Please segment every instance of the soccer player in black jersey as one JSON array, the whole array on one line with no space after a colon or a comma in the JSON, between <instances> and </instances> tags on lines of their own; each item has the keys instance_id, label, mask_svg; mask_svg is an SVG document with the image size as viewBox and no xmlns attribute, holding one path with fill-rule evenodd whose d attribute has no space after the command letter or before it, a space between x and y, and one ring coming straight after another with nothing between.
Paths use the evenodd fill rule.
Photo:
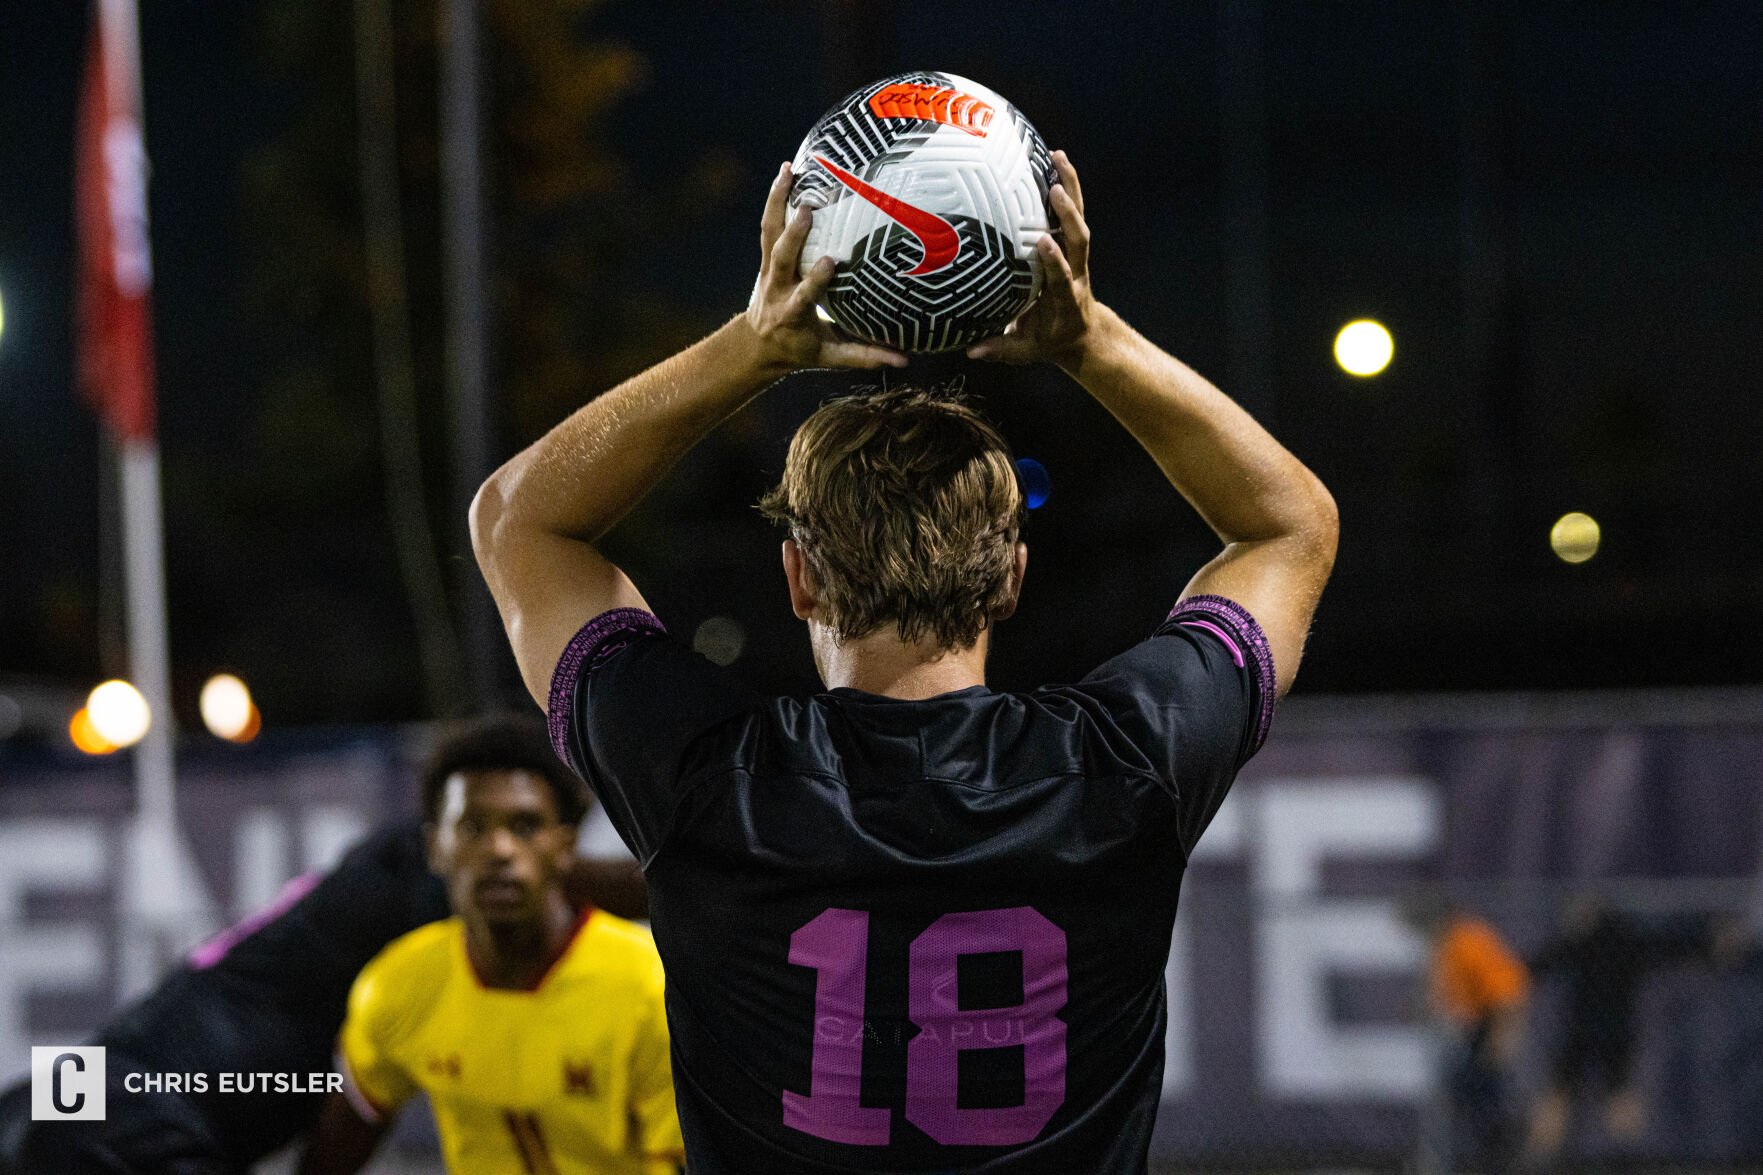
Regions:
<instances>
[{"instance_id":1,"label":"soccer player in black jersey","mask_svg":"<svg viewBox=\"0 0 1763 1175\"><path fill-rule=\"evenodd\" d=\"M87 1172L169 1175L234 1175L308 1131L325 1101L325 1093L220 1093L215 1073L321 1073L329 1071L351 984L362 967L393 939L450 914L444 885L430 870L422 824L410 821L373 833L350 850L332 871L295 878L274 905L204 944L143 999L118 1013L91 1041L107 1048L107 1120L103 1122L31 1122L28 1082L0 1096L0 1175L82 1175ZM578 861L568 886L572 902L592 902L626 916L642 916L646 909L641 880L626 861ZM128 1092L122 1083L131 1074L208 1074L207 1091ZM540 737L540 757L505 738L475 752L508 767L556 768ZM448 762L430 760L426 772L446 771Z\"/></svg>"},{"instance_id":2,"label":"soccer player in black jersey","mask_svg":"<svg viewBox=\"0 0 1763 1175\"><path fill-rule=\"evenodd\" d=\"M826 404L798 430L766 511L788 527L782 558L793 611L805 622L825 691L806 698L767 698L666 635L635 586L594 545L695 442L771 382L800 367L903 365L904 356L835 337L813 312L833 273L830 261L797 276L811 213L787 219L788 167L779 171L761 223L762 273L747 311L699 343L592 401L493 475L472 505L473 540L530 690L547 707L557 748L588 779L648 873L654 932L666 967L676 1089L692 1175L952 1170L1069 1175L1142 1172L1157 1104L1165 1023L1163 972L1184 862L1240 767L1265 738L1276 698L1290 684L1336 547L1335 505L1315 477L1219 390L1136 333L1091 296L1082 192L1061 153L1052 198L1066 246L1041 238L1048 288L1012 330L969 351L974 358L1057 363L1116 416L1219 535L1224 549L1195 575L1154 633L1076 682L1013 695L987 689L983 670L993 624L1012 613L1025 571L1020 494L1003 440L968 407L920 394L887 393Z\"/></svg>"}]
</instances>

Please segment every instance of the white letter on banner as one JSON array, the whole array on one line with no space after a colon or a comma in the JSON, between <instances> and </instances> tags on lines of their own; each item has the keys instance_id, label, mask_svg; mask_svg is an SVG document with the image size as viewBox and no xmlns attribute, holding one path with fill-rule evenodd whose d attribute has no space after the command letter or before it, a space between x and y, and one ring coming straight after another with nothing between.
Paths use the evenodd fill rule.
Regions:
<instances>
[{"instance_id":1,"label":"white letter on banner","mask_svg":"<svg viewBox=\"0 0 1763 1175\"><path fill-rule=\"evenodd\" d=\"M1191 918L1181 912L1191 904L1195 886L1191 872L1184 877L1165 975L1168 1024L1165 1040L1165 1066L1160 1096L1163 1101L1179 1100L1189 1094L1196 1075L1193 996L1191 974L1193 956ZM1196 846L1189 862L1229 860L1240 855L1243 848L1243 806L1250 801L1237 792L1227 797Z\"/></svg>"},{"instance_id":2,"label":"white letter on banner","mask_svg":"<svg viewBox=\"0 0 1763 1175\"><path fill-rule=\"evenodd\" d=\"M123 869L117 892L117 1000L129 1001L151 990L172 962L219 929L222 922L205 877L180 826L125 818L115 831Z\"/></svg>"},{"instance_id":3,"label":"white letter on banner","mask_svg":"<svg viewBox=\"0 0 1763 1175\"><path fill-rule=\"evenodd\" d=\"M367 821L359 810L344 805L328 804L315 807L303 813L301 825L303 871L318 870L327 871L335 866L348 848L365 834L368 828Z\"/></svg>"},{"instance_id":4,"label":"white letter on banner","mask_svg":"<svg viewBox=\"0 0 1763 1175\"><path fill-rule=\"evenodd\" d=\"M231 909L234 920L245 918L270 906L290 877L288 819L280 809L265 806L253 808L246 812L235 829L234 869L235 873Z\"/></svg>"},{"instance_id":5,"label":"white letter on banner","mask_svg":"<svg viewBox=\"0 0 1763 1175\"><path fill-rule=\"evenodd\" d=\"M1269 781L1261 784L1252 877L1261 911L1258 921L1259 973L1257 1027L1264 1073L1270 1094L1300 1098L1370 1097L1394 1100L1418 1100L1428 1083L1422 1034L1409 1025L1341 1026L1334 1025L1327 991L1330 974L1416 970L1424 963L1423 942L1400 923L1394 898L1324 898L1321 893L1322 864L1328 857L1417 858L1435 846L1439 822L1433 784L1417 776Z\"/></svg>"},{"instance_id":6,"label":"white letter on banner","mask_svg":"<svg viewBox=\"0 0 1763 1175\"><path fill-rule=\"evenodd\" d=\"M106 877L105 838L101 824L94 819L32 818L0 821L0 940L6 944L0 951L0 1086L19 1074L29 1055L29 1034L25 1019L26 1001L33 992L90 990L101 981L104 964L104 942L98 928L86 922L25 922L25 895L36 890L96 890Z\"/></svg>"}]
</instances>

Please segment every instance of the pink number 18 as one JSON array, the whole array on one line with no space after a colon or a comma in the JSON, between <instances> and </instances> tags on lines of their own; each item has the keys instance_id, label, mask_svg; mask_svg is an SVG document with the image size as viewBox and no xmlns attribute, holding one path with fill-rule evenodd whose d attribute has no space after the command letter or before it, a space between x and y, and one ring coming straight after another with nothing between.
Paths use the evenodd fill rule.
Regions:
<instances>
[{"instance_id":1,"label":"pink number 18","mask_svg":"<svg viewBox=\"0 0 1763 1175\"><path fill-rule=\"evenodd\" d=\"M943 915L909 944L909 1017L921 1031L908 1043L906 1118L943 1145L1015 1145L1035 1139L1065 1099L1066 1026L1056 1015L1067 1004L1067 949L1064 931L1029 906ZM891 1110L860 1105L869 913L833 908L804 925L791 935L789 963L817 970L810 1094L782 1093L783 1119L787 1127L833 1141L862 1146L885 1146L890 1138ZM1024 1066L1024 1102L1012 1107L964 1108L957 1104L959 1054L964 1050L1021 1046ZM1023 1002L1004 1008L961 1009L958 998L958 960L962 955L1021 952Z\"/></svg>"}]
</instances>

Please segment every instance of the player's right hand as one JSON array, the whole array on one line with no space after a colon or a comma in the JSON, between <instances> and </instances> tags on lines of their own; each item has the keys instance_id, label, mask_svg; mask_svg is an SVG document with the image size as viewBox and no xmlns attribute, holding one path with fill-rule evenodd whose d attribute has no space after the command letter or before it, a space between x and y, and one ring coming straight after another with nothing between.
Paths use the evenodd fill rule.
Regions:
<instances>
[{"instance_id":1,"label":"player's right hand","mask_svg":"<svg viewBox=\"0 0 1763 1175\"><path fill-rule=\"evenodd\" d=\"M799 274L801 252L811 224L812 212L804 207L791 216L787 213L792 169L787 162L780 169L769 192L761 224L761 270L744 318L758 340L765 365L784 371L804 368L906 366L907 356L897 351L841 338L816 312L815 306L827 289L836 268L831 257L823 257L804 275Z\"/></svg>"},{"instance_id":2,"label":"player's right hand","mask_svg":"<svg viewBox=\"0 0 1763 1175\"><path fill-rule=\"evenodd\" d=\"M1077 174L1063 150L1051 155L1059 179L1050 191L1050 202L1061 225L1065 249L1048 233L1036 242L1045 282L1038 300L999 335L976 342L965 352L969 357L1021 364L1044 360L1070 368L1080 357L1098 308L1092 292L1089 270L1090 231L1084 218L1083 194Z\"/></svg>"}]
</instances>

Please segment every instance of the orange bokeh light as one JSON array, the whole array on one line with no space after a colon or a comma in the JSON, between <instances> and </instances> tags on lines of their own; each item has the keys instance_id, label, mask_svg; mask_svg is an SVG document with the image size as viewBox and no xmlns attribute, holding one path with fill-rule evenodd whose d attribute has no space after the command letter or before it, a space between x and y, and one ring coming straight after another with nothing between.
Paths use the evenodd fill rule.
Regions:
<instances>
[{"instance_id":1,"label":"orange bokeh light","mask_svg":"<svg viewBox=\"0 0 1763 1175\"><path fill-rule=\"evenodd\" d=\"M261 713L253 702L250 708L248 720L244 728L237 733L230 736L228 740L237 744L245 744L251 742L260 732L262 728L262 720Z\"/></svg>"},{"instance_id":2,"label":"orange bokeh light","mask_svg":"<svg viewBox=\"0 0 1763 1175\"><path fill-rule=\"evenodd\" d=\"M90 755L107 755L118 749L116 745L104 738L98 731L92 721L88 710L82 706L71 718L68 727L70 739L78 750Z\"/></svg>"}]
</instances>

